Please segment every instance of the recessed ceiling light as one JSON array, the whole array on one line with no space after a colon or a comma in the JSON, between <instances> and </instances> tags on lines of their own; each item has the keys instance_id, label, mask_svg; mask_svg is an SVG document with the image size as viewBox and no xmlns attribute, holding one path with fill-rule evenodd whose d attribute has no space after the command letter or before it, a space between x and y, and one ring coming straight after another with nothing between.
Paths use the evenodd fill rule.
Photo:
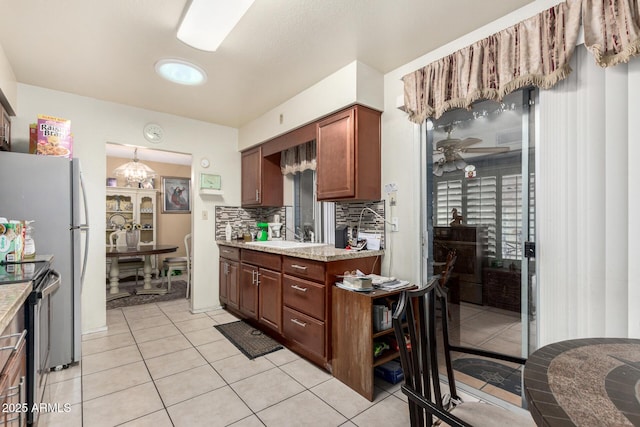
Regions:
<instances>
[{"instance_id":1,"label":"recessed ceiling light","mask_svg":"<svg viewBox=\"0 0 640 427\"><path fill-rule=\"evenodd\" d=\"M211 52L215 51L222 42L233 29L251 5L253 4L254 0L192 0L184 16L177 33L177 38L183 42L195 48L202 50Z\"/></svg>"},{"instance_id":2,"label":"recessed ceiling light","mask_svg":"<svg viewBox=\"0 0 640 427\"><path fill-rule=\"evenodd\" d=\"M200 85L205 83L207 79L206 72L201 68L189 62L177 59L165 59L158 61L155 65L155 69L158 74L164 78L175 83L186 85Z\"/></svg>"}]
</instances>

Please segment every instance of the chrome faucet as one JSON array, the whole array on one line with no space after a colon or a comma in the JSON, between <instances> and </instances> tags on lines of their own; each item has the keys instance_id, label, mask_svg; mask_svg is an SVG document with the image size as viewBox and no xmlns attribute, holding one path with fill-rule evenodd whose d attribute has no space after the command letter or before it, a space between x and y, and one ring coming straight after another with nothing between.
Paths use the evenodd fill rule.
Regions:
<instances>
[{"instance_id":1,"label":"chrome faucet","mask_svg":"<svg viewBox=\"0 0 640 427\"><path fill-rule=\"evenodd\" d=\"M300 242L304 242L304 238L303 235L297 233L300 231L300 227L296 227L297 232L290 228L291 227L286 227L287 230L292 232L294 237L294 240L298 240Z\"/></svg>"}]
</instances>

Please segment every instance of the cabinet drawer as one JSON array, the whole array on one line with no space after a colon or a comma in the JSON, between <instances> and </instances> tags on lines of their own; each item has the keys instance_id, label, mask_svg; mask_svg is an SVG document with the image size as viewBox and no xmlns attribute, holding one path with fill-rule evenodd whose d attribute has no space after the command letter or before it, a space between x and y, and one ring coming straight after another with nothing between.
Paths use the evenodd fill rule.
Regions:
<instances>
[{"instance_id":1,"label":"cabinet drawer","mask_svg":"<svg viewBox=\"0 0 640 427\"><path fill-rule=\"evenodd\" d=\"M223 258L235 261L239 261L240 259L240 250L241 249L227 246L220 246L220 257Z\"/></svg>"},{"instance_id":2,"label":"cabinet drawer","mask_svg":"<svg viewBox=\"0 0 640 427\"><path fill-rule=\"evenodd\" d=\"M325 286L305 280L285 275L283 281L283 303L288 306L320 320L325 320Z\"/></svg>"},{"instance_id":3,"label":"cabinet drawer","mask_svg":"<svg viewBox=\"0 0 640 427\"><path fill-rule=\"evenodd\" d=\"M288 274L321 282L325 282L325 263L317 261L299 258L284 256L283 259L283 272Z\"/></svg>"},{"instance_id":4,"label":"cabinet drawer","mask_svg":"<svg viewBox=\"0 0 640 427\"><path fill-rule=\"evenodd\" d=\"M284 306L283 311L283 329L285 337L299 343L309 350L325 358L325 324L306 315Z\"/></svg>"},{"instance_id":5,"label":"cabinet drawer","mask_svg":"<svg viewBox=\"0 0 640 427\"><path fill-rule=\"evenodd\" d=\"M243 249L241 252L242 261L245 263L267 268L271 270L279 271L281 268L281 255L263 252Z\"/></svg>"}]
</instances>

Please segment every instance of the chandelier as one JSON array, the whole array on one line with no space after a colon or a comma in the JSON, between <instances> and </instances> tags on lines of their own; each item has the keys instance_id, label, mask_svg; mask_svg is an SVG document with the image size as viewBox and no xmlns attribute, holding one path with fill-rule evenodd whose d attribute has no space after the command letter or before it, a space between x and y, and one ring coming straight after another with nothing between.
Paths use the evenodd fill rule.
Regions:
<instances>
[{"instance_id":1,"label":"chandelier","mask_svg":"<svg viewBox=\"0 0 640 427\"><path fill-rule=\"evenodd\" d=\"M142 183L148 179L156 176L157 174L154 170L139 161L137 157L137 147L134 151L134 156L133 161L124 164L116 168L113 172L117 177L121 177L126 180L128 185Z\"/></svg>"}]
</instances>

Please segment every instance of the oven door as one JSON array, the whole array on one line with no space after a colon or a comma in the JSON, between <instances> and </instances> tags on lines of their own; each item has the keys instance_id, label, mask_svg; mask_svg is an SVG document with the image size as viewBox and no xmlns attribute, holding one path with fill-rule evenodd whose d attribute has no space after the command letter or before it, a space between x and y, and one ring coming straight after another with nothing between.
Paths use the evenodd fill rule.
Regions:
<instances>
[{"instance_id":1,"label":"oven door","mask_svg":"<svg viewBox=\"0 0 640 427\"><path fill-rule=\"evenodd\" d=\"M42 403L49 370L49 364L51 312L51 294L59 288L61 280L60 274L54 270L50 270L43 281L33 292L29 300L28 315L28 323L31 328L30 348L28 352L28 367L29 371L28 398L29 409ZM38 412L29 412L28 423L33 424L37 423Z\"/></svg>"}]
</instances>

